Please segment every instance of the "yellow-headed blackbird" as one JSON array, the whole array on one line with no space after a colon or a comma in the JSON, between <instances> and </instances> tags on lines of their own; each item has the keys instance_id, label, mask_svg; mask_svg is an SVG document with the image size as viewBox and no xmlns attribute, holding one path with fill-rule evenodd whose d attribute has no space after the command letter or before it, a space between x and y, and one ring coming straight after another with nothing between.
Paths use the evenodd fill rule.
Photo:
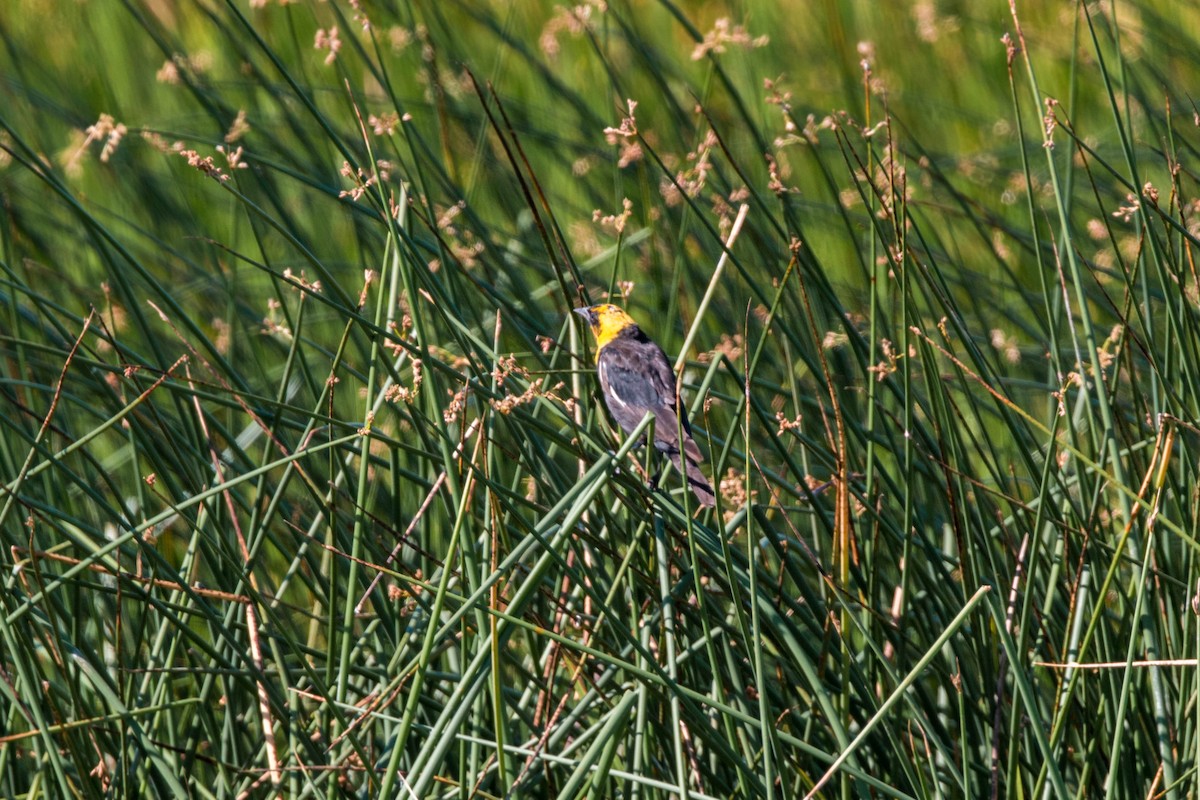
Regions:
<instances>
[{"instance_id":1,"label":"yellow-headed blackbird","mask_svg":"<svg viewBox=\"0 0 1200 800\"><path fill-rule=\"evenodd\" d=\"M597 371L605 401L609 411L623 430L630 433L650 410L655 415L654 444L657 450L664 453L686 477L689 486L702 506L711 507L715 501L713 489L698 465L704 458L692 437L687 415L678 398L674 373L663 350L649 338L623 309L610 303L573 309L588 322L597 343ZM682 457L679 442L680 426L683 434Z\"/></svg>"}]
</instances>

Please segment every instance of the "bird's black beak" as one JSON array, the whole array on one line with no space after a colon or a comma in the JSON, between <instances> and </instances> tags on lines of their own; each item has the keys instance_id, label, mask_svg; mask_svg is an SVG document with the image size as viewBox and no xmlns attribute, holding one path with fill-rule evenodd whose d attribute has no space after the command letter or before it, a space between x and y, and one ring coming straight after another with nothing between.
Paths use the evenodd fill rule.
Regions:
<instances>
[{"instance_id":1,"label":"bird's black beak","mask_svg":"<svg viewBox=\"0 0 1200 800\"><path fill-rule=\"evenodd\" d=\"M573 309L574 313L578 314L586 320L588 324L593 326L597 324L598 319L596 314L590 307L581 307Z\"/></svg>"}]
</instances>

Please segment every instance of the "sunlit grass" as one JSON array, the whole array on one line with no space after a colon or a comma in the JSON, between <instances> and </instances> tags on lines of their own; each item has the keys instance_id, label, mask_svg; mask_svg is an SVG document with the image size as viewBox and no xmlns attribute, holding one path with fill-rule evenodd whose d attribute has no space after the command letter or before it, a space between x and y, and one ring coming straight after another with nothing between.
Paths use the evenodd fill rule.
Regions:
<instances>
[{"instance_id":1,"label":"sunlit grass","mask_svg":"<svg viewBox=\"0 0 1200 800\"><path fill-rule=\"evenodd\" d=\"M909 4L612 4L130 3L80 3L45 45L46 2L0 16L0 277L1 433L0 792L6 796L767 797L1188 797L1196 795L1196 474L1198 337L1193 102L1200 14L1178 2L1022 8ZM662 464L604 415L587 341L568 309L605 298L622 303L681 366L682 385L719 505L701 512L674 472L647 486Z\"/></svg>"}]
</instances>

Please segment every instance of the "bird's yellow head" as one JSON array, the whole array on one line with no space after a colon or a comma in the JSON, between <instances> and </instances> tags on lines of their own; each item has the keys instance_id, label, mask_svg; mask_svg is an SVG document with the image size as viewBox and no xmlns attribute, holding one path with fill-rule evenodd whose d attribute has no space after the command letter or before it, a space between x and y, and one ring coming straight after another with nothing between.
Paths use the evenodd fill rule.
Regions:
<instances>
[{"instance_id":1,"label":"bird's yellow head","mask_svg":"<svg viewBox=\"0 0 1200 800\"><path fill-rule=\"evenodd\" d=\"M620 307L610 304L600 304L595 306L577 308L573 310L587 321L596 340L598 349L602 348L624 330L632 326L636 326L636 322Z\"/></svg>"}]
</instances>

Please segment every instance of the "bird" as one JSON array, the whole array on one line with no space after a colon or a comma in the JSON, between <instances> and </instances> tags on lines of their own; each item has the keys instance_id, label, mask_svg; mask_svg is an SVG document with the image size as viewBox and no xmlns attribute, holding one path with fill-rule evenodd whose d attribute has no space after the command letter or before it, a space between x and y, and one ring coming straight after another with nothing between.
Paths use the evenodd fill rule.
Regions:
<instances>
[{"instance_id":1,"label":"bird","mask_svg":"<svg viewBox=\"0 0 1200 800\"><path fill-rule=\"evenodd\" d=\"M598 376L606 405L615 420L626 433L633 432L648 410L654 414L654 447L667 456L686 478L688 486L703 507L712 507L715 502L714 492L699 464L704 458L692 436L688 417L679 400L674 372L663 350L645 334L633 318L623 308L610 304L598 304L574 309L588 324L597 344L596 361ZM681 428L683 440L680 447Z\"/></svg>"}]
</instances>

